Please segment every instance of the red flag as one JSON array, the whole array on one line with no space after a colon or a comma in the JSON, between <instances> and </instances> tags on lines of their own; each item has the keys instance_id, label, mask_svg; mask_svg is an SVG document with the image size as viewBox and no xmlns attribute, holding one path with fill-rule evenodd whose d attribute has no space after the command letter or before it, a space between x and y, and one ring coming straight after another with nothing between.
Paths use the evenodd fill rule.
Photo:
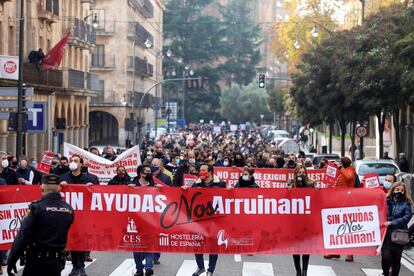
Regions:
<instances>
[{"instance_id":1,"label":"red flag","mask_svg":"<svg viewBox=\"0 0 414 276\"><path fill-rule=\"evenodd\" d=\"M170 187L168 185L163 182L155 176L153 178L154 183L157 184L161 185L165 187Z\"/></svg>"},{"instance_id":2,"label":"red flag","mask_svg":"<svg viewBox=\"0 0 414 276\"><path fill-rule=\"evenodd\" d=\"M42 70L53 69L59 66L61 63L63 56L64 53L64 49L67 43L68 38L71 34L72 33L68 32L65 37L60 40L49 52L45 57L42 62L41 67Z\"/></svg>"}]
</instances>

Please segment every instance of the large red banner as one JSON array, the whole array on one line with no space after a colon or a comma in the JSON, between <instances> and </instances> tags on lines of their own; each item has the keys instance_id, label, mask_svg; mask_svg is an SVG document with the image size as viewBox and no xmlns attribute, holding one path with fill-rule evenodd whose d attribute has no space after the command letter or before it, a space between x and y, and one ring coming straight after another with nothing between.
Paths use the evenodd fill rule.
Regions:
<instances>
[{"instance_id":1,"label":"large red banner","mask_svg":"<svg viewBox=\"0 0 414 276\"><path fill-rule=\"evenodd\" d=\"M262 188L286 188L290 179L293 179L294 169L285 169L263 168L254 168L254 176L257 184ZM218 176L222 180L226 181L227 185L233 186L236 184L243 172L243 168L219 167L214 167L214 174ZM308 169L307 172L309 177L317 183L321 184L325 174L325 170L321 169Z\"/></svg>"},{"instance_id":2,"label":"large red banner","mask_svg":"<svg viewBox=\"0 0 414 276\"><path fill-rule=\"evenodd\" d=\"M67 185L62 192L65 198L75 209L75 221L69 233L68 249L86 251L127 251L236 254L354 254L375 255L385 233L386 202L384 193L379 189L242 189L198 188L183 190L179 188L167 188L112 186L101 186ZM20 226L21 219L27 211L28 203L41 195L38 187L26 187L6 186L0 188L0 226L2 238L0 242L0 249L8 249Z\"/></svg>"}]
</instances>

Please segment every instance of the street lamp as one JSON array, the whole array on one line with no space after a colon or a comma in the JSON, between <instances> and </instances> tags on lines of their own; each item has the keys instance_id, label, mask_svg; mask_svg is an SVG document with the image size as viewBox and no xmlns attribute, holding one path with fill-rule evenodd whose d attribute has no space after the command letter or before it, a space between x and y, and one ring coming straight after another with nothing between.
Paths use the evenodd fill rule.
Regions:
<instances>
[{"instance_id":1,"label":"street lamp","mask_svg":"<svg viewBox=\"0 0 414 276\"><path fill-rule=\"evenodd\" d=\"M148 38L147 39L144 44L146 48L151 48L153 45L152 41Z\"/></svg>"},{"instance_id":2,"label":"street lamp","mask_svg":"<svg viewBox=\"0 0 414 276\"><path fill-rule=\"evenodd\" d=\"M173 53L172 52L170 48L168 48L168 50L166 51L166 55L169 59L171 57Z\"/></svg>"},{"instance_id":3,"label":"street lamp","mask_svg":"<svg viewBox=\"0 0 414 276\"><path fill-rule=\"evenodd\" d=\"M123 96L120 101L120 104L121 102L122 106L126 106L127 104L127 100L126 102L125 96Z\"/></svg>"},{"instance_id":4,"label":"street lamp","mask_svg":"<svg viewBox=\"0 0 414 276\"><path fill-rule=\"evenodd\" d=\"M319 34L318 30L316 26L315 25L312 29L311 33L312 37L316 38L320 35Z\"/></svg>"},{"instance_id":5,"label":"street lamp","mask_svg":"<svg viewBox=\"0 0 414 276\"><path fill-rule=\"evenodd\" d=\"M85 17L84 16L84 21L86 21L89 17L93 16L92 24L93 28L97 29L95 28L97 28L99 23L97 18L97 14L95 13L91 13L93 14L90 14Z\"/></svg>"},{"instance_id":6,"label":"street lamp","mask_svg":"<svg viewBox=\"0 0 414 276\"><path fill-rule=\"evenodd\" d=\"M262 125L263 124L264 114L260 114L261 121L260 124Z\"/></svg>"}]
</instances>

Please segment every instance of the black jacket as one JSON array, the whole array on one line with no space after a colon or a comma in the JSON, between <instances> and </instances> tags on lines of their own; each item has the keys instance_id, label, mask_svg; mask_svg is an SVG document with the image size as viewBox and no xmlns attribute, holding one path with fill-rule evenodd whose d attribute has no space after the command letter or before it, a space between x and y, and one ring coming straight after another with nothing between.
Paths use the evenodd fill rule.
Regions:
<instances>
[{"instance_id":1,"label":"black jacket","mask_svg":"<svg viewBox=\"0 0 414 276\"><path fill-rule=\"evenodd\" d=\"M259 188L259 185L255 182L255 178L253 176L249 181L245 181L240 177L237 184L236 183L235 188Z\"/></svg>"},{"instance_id":2,"label":"black jacket","mask_svg":"<svg viewBox=\"0 0 414 276\"><path fill-rule=\"evenodd\" d=\"M81 184L94 183L94 181L88 174L82 173L81 172L79 176L74 176L71 171L61 176L61 180L67 182L67 184Z\"/></svg>"},{"instance_id":3,"label":"black jacket","mask_svg":"<svg viewBox=\"0 0 414 276\"><path fill-rule=\"evenodd\" d=\"M14 242L8 258L8 264L15 264L24 251L30 252L49 251L55 252L63 250L66 246L69 229L74 220L74 212L72 207L64 201L59 193L51 193L44 195L40 200L32 202L29 206L29 212L22 222L20 230L14 240Z\"/></svg>"},{"instance_id":4,"label":"black jacket","mask_svg":"<svg viewBox=\"0 0 414 276\"><path fill-rule=\"evenodd\" d=\"M125 175L125 177L123 178L119 178L118 175L115 175L108 183L108 185L127 185L132 183L131 178L129 175Z\"/></svg>"},{"instance_id":5,"label":"black jacket","mask_svg":"<svg viewBox=\"0 0 414 276\"><path fill-rule=\"evenodd\" d=\"M192 188L224 188L226 187L226 183L225 182L220 180L217 176L214 175L213 180L211 183L206 183L202 181L199 178L192 186Z\"/></svg>"},{"instance_id":6,"label":"black jacket","mask_svg":"<svg viewBox=\"0 0 414 276\"><path fill-rule=\"evenodd\" d=\"M67 167L62 167L59 165L57 166L51 170L51 173L55 174L60 176L68 172L70 172L69 168Z\"/></svg>"},{"instance_id":7,"label":"black jacket","mask_svg":"<svg viewBox=\"0 0 414 276\"><path fill-rule=\"evenodd\" d=\"M8 168L4 168L1 174L0 173L0 177L4 179L7 183L7 185L19 185L18 180L16 172L12 169Z\"/></svg>"},{"instance_id":8,"label":"black jacket","mask_svg":"<svg viewBox=\"0 0 414 276\"><path fill-rule=\"evenodd\" d=\"M403 172L408 173L409 171L409 161L405 158L401 158L403 159L399 160L398 165L402 173Z\"/></svg>"}]
</instances>

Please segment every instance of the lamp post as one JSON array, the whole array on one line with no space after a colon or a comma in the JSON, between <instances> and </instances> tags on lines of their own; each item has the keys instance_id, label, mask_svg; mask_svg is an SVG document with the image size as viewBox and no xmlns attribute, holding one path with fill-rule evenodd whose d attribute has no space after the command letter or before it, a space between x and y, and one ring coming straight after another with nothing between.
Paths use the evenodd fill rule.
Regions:
<instances>
[{"instance_id":1,"label":"lamp post","mask_svg":"<svg viewBox=\"0 0 414 276\"><path fill-rule=\"evenodd\" d=\"M361 14L361 18L362 22L364 21L365 17L365 10L366 0L360 0L362 7Z\"/></svg>"},{"instance_id":2,"label":"lamp post","mask_svg":"<svg viewBox=\"0 0 414 276\"><path fill-rule=\"evenodd\" d=\"M23 154L23 141L25 137L25 133L26 127L24 117L28 115L24 110L23 106L25 93L23 87L23 71L24 39L24 34L25 30L24 26L25 24L24 9L24 0L20 0L20 10L19 41L19 56L18 81L17 118L16 141L16 158L19 159Z\"/></svg>"}]
</instances>

